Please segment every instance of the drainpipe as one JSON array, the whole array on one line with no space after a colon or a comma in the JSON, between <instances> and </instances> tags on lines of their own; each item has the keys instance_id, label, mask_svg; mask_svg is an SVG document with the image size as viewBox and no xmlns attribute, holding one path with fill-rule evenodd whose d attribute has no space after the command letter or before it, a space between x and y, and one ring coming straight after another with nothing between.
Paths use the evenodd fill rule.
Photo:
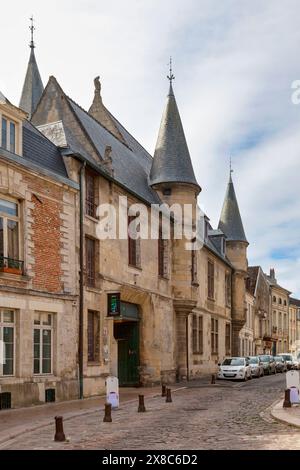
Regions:
<instances>
[{"instance_id":1,"label":"drainpipe","mask_svg":"<svg viewBox=\"0 0 300 470\"><path fill-rule=\"evenodd\" d=\"M187 315L186 320L186 361L187 373L186 378L187 376L187 381L189 381L189 333L189 327L188 329L189 321L189 315Z\"/></svg>"},{"instance_id":2,"label":"drainpipe","mask_svg":"<svg viewBox=\"0 0 300 470\"><path fill-rule=\"evenodd\" d=\"M78 347L79 369L79 398L83 400L83 365L84 363L83 358L84 330L83 326L84 320L84 193L83 189L84 187L85 169L86 163L84 162L80 169L80 261L80 273L79 286L80 290L79 295L79 338Z\"/></svg>"}]
</instances>

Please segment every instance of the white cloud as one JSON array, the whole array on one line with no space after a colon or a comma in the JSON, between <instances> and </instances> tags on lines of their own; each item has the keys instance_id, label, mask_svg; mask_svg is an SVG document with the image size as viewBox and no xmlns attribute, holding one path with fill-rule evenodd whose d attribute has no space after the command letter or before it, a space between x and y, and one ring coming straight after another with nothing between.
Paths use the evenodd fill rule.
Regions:
<instances>
[{"instance_id":1,"label":"white cloud","mask_svg":"<svg viewBox=\"0 0 300 470\"><path fill-rule=\"evenodd\" d=\"M175 74L175 91L198 180L203 189L200 200L214 223L218 221L228 176L229 153L233 156L235 185L246 230L250 242L249 263L261 264L267 270L271 264L278 268L278 280L300 296L299 265L300 212L298 190L300 139L300 107L291 104L291 83L300 77L300 67L298 58L300 2L296 0L253 0L248 2L237 0L172 0L135 0L107 2L92 0L55 0L48 4L36 0L18 1L1 6L0 29L3 37L8 38L1 53L0 89L14 104L18 102L29 54L28 44L29 40L28 19L33 12L37 20L36 53L41 73L45 82L49 75L55 75L67 93L86 108L90 105L93 95L93 78L100 73L105 104L152 153L155 143L167 88L166 76L169 54L173 55ZM274 259L274 253L284 251L292 254L294 258Z\"/></svg>"}]
</instances>

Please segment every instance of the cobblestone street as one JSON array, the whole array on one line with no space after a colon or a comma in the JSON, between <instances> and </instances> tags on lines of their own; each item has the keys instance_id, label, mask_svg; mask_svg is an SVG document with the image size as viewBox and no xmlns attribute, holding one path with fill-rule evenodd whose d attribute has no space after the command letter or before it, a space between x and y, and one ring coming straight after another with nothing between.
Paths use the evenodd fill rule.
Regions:
<instances>
[{"instance_id":1,"label":"cobblestone street","mask_svg":"<svg viewBox=\"0 0 300 470\"><path fill-rule=\"evenodd\" d=\"M173 393L173 403L167 404L162 397L151 398L146 400L147 413L137 413L137 403L122 404L119 410L113 412L113 423L103 423L103 410L97 411L65 421L64 426L69 442L56 444L53 440L54 425L45 427L2 445L0 449L105 449L109 450L120 449L287 449L300 449L300 430L275 421L268 412L267 408L276 400L282 396L285 385L285 375L278 375L242 383L226 383L220 382L215 386L201 386L191 382L188 388Z\"/></svg>"}]
</instances>

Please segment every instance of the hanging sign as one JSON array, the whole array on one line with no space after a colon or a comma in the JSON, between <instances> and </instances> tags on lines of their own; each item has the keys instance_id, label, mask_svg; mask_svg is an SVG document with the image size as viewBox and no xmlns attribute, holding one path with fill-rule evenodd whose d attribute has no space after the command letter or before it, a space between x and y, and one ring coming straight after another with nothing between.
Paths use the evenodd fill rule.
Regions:
<instances>
[{"instance_id":1,"label":"hanging sign","mask_svg":"<svg viewBox=\"0 0 300 470\"><path fill-rule=\"evenodd\" d=\"M107 315L115 317L116 316L120 316L121 313L120 308L120 293L108 293L107 295L108 300Z\"/></svg>"}]
</instances>

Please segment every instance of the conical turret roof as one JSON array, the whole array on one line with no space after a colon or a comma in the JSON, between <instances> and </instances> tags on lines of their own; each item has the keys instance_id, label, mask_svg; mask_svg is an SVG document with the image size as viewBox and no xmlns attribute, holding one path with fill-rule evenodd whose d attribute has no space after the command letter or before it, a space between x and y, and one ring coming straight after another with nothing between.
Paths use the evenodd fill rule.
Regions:
<instances>
[{"instance_id":1,"label":"conical turret roof","mask_svg":"<svg viewBox=\"0 0 300 470\"><path fill-rule=\"evenodd\" d=\"M162 183L185 183L195 185L200 189L196 180L188 148L180 116L172 86L171 82L168 95L166 106L162 117L156 146L152 165L149 179L151 186Z\"/></svg>"},{"instance_id":2,"label":"conical turret roof","mask_svg":"<svg viewBox=\"0 0 300 470\"><path fill-rule=\"evenodd\" d=\"M230 176L225 197L221 214L218 228L224 233L229 241L240 241L248 243L246 237L239 209L232 178L230 172Z\"/></svg>"},{"instance_id":3,"label":"conical turret roof","mask_svg":"<svg viewBox=\"0 0 300 470\"><path fill-rule=\"evenodd\" d=\"M26 111L29 115L30 118L34 112L44 90L44 88L39 71L36 60L34 51L34 47L31 43L30 49L31 48L30 56L23 88L19 106L22 110Z\"/></svg>"}]
</instances>

